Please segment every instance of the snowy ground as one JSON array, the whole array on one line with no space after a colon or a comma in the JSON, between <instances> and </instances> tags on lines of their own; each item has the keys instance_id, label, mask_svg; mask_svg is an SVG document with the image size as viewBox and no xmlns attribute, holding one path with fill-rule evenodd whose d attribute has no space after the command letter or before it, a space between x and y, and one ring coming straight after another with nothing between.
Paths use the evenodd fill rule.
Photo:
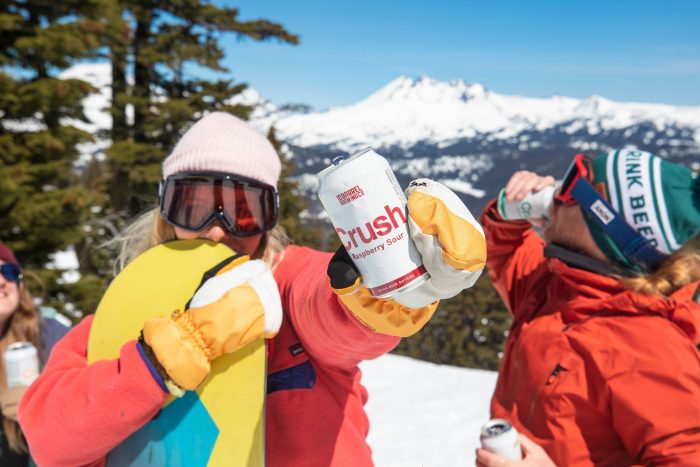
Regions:
<instances>
[{"instance_id":1,"label":"snowy ground","mask_svg":"<svg viewBox=\"0 0 700 467\"><path fill-rule=\"evenodd\" d=\"M429 467L474 466L474 450L479 446L479 432L481 425L489 419L489 404L496 380L496 372L467 369L434 364L394 355L386 355L374 361L364 362L361 366L363 373L363 383L369 391L369 400L366 407L370 420L370 431L368 441L373 451L376 467L405 467L418 466Z\"/></svg>"}]
</instances>

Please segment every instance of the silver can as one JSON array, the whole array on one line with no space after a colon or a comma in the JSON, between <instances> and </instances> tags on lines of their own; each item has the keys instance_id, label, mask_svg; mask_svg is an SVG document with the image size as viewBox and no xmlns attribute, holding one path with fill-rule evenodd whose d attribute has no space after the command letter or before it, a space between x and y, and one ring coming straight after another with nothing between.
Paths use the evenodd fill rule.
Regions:
<instances>
[{"instance_id":1,"label":"silver can","mask_svg":"<svg viewBox=\"0 0 700 467\"><path fill-rule=\"evenodd\" d=\"M39 366L38 353L36 348L31 342L16 342L9 345L5 351L3 356L6 373L7 389L20 385L29 386L39 376Z\"/></svg>"},{"instance_id":2,"label":"silver can","mask_svg":"<svg viewBox=\"0 0 700 467\"><path fill-rule=\"evenodd\" d=\"M481 429L481 443L483 448L488 451L497 454L506 459L518 460L522 459L522 453L517 431L508 420L501 419L491 419Z\"/></svg>"},{"instance_id":3,"label":"silver can","mask_svg":"<svg viewBox=\"0 0 700 467\"><path fill-rule=\"evenodd\" d=\"M555 187L548 186L536 192L528 194L524 199L517 201L507 201L505 198L505 189L502 189L499 194L497 204L497 209L499 213L504 220L540 219L547 219L549 216L549 211L552 204L555 191Z\"/></svg>"},{"instance_id":4,"label":"silver can","mask_svg":"<svg viewBox=\"0 0 700 467\"><path fill-rule=\"evenodd\" d=\"M406 199L387 160L369 147L351 156L335 158L330 166L318 174L319 182L318 195L342 243L358 269L365 285L374 297L388 298L400 292L416 287L425 281L428 276L419 253L410 237L407 224Z\"/></svg>"}]
</instances>

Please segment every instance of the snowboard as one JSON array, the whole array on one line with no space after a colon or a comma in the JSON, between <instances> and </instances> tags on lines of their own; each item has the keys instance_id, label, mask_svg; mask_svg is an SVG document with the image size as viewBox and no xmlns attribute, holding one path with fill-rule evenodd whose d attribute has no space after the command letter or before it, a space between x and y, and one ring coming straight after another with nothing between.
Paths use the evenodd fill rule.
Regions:
<instances>
[{"instance_id":1,"label":"snowboard","mask_svg":"<svg viewBox=\"0 0 700 467\"><path fill-rule=\"evenodd\" d=\"M113 450L107 457L107 466L212 466L264 466L264 415L266 368L266 346L262 338L236 352L224 355L213 361L211 374L196 391L188 392L181 398L170 398L154 418ZM235 254L226 245L200 240L181 240L158 245L139 255L115 278L102 298L96 311L88 342L88 363L117 358L123 344L138 338L146 318L168 315L176 310L183 310L209 270Z\"/></svg>"}]
</instances>

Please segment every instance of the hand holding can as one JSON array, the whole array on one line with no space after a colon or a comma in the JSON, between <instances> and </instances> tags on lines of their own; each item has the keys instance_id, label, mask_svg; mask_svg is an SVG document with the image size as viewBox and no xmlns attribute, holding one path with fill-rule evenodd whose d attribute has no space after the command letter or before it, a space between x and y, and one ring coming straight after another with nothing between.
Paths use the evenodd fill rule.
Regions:
<instances>
[{"instance_id":1,"label":"hand holding can","mask_svg":"<svg viewBox=\"0 0 700 467\"><path fill-rule=\"evenodd\" d=\"M491 419L481 429L480 439L483 448L488 451L497 454L506 459L515 460L522 460L522 453L517 431L509 421L502 419Z\"/></svg>"},{"instance_id":2,"label":"hand holding can","mask_svg":"<svg viewBox=\"0 0 700 467\"><path fill-rule=\"evenodd\" d=\"M407 201L386 159L368 148L348 157L335 158L331 166L319 173L319 184L318 195L343 245L359 271L365 285L374 297L389 298L423 283L428 276L420 255L408 231L406 211Z\"/></svg>"},{"instance_id":3,"label":"hand holding can","mask_svg":"<svg viewBox=\"0 0 700 467\"><path fill-rule=\"evenodd\" d=\"M554 195L558 187L558 183L552 176L542 176L527 170L521 170L513 174L505 186L499 193L497 200L497 209L503 220L544 220L548 218Z\"/></svg>"},{"instance_id":4,"label":"hand holding can","mask_svg":"<svg viewBox=\"0 0 700 467\"><path fill-rule=\"evenodd\" d=\"M548 186L536 192L532 192L520 200L514 200L510 201L506 200L506 192L505 188L500 191L497 203L497 209L499 213L504 220L529 220L548 219L556 187Z\"/></svg>"}]
</instances>

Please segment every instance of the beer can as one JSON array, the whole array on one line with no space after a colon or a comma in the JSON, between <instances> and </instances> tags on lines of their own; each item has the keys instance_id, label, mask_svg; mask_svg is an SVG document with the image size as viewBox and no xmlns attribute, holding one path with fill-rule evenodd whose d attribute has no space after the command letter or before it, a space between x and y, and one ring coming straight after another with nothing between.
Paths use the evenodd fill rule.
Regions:
<instances>
[{"instance_id":1,"label":"beer can","mask_svg":"<svg viewBox=\"0 0 700 467\"><path fill-rule=\"evenodd\" d=\"M517 431L508 420L500 419L491 419L481 429L481 443L483 448L488 451L497 454L506 459L518 460L522 459L522 453Z\"/></svg>"},{"instance_id":2,"label":"beer can","mask_svg":"<svg viewBox=\"0 0 700 467\"><path fill-rule=\"evenodd\" d=\"M548 219L549 213L556 187L548 186L536 192L528 194L526 197L518 201L507 201L505 198L505 189L502 189L499 194L497 204L497 209L499 213L504 220L539 219Z\"/></svg>"},{"instance_id":3,"label":"beer can","mask_svg":"<svg viewBox=\"0 0 700 467\"><path fill-rule=\"evenodd\" d=\"M7 389L15 386L22 385L28 386L39 376L39 366L38 353L36 348L31 342L16 342L9 345L3 355L6 374Z\"/></svg>"},{"instance_id":4,"label":"beer can","mask_svg":"<svg viewBox=\"0 0 700 467\"><path fill-rule=\"evenodd\" d=\"M365 285L374 297L387 298L418 286L426 280L428 276L420 255L409 235L406 208L407 201L387 160L369 147L351 156L334 158L331 165L318 174L319 184L318 195L343 245L359 271Z\"/></svg>"}]
</instances>

